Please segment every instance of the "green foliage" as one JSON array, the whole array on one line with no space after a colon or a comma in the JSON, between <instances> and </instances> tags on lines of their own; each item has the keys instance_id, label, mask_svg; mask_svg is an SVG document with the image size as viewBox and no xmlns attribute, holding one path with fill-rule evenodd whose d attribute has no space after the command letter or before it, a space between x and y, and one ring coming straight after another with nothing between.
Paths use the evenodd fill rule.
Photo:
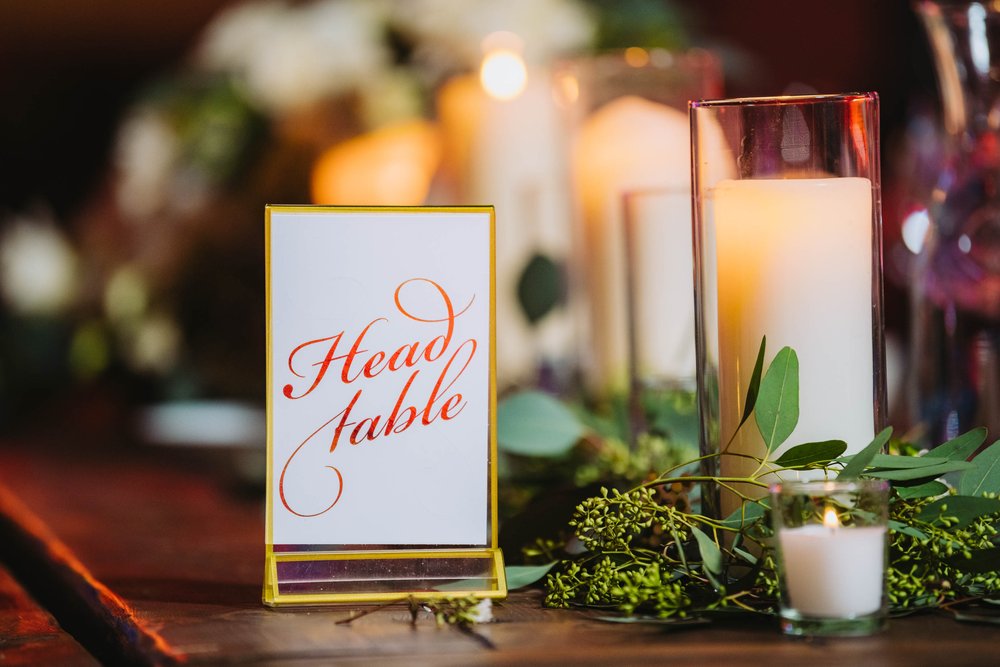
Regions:
<instances>
[{"instance_id":1,"label":"green foliage","mask_svg":"<svg viewBox=\"0 0 1000 667\"><path fill-rule=\"evenodd\" d=\"M773 557L769 547L770 525L766 498L760 498L771 476L784 470L814 469L829 478L869 477L890 480L888 594L892 609L899 611L955 605L964 601L1000 598L1000 547L997 536L1000 520L1000 441L972 457L985 440L985 430L976 429L921 455L885 455L892 429L884 429L859 453L844 457L846 443L837 440L796 445L775 459L769 458L794 430L798 417L798 363L794 352L787 347L778 354L758 385L753 381L746 400L768 448L753 473L744 477L700 476L688 466L677 466L626 491L607 489L579 504L569 525L583 552L564 553L545 579L546 604L553 607L588 606L665 619L686 619L724 610L776 612L777 586ZM724 489L744 500L738 510L721 521L677 505L667 491L676 485L696 482ZM945 474L960 473L956 490L937 478ZM736 456L725 451L701 459ZM907 443L895 443L895 451L907 451Z\"/></svg>"},{"instance_id":2,"label":"green foliage","mask_svg":"<svg viewBox=\"0 0 1000 667\"><path fill-rule=\"evenodd\" d=\"M766 350L766 337L762 337L748 389L743 413L739 424L737 430L746 422L753 413L758 396L763 370L764 358Z\"/></svg>"},{"instance_id":3,"label":"green foliage","mask_svg":"<svg viewBox=\"0 0 1000 667\"><path fill-rule=\"evenodd\" d=\"M914 500L896 499L890 506L891 531L890 536L890 566L887 571L888 595L891 606L899 611L941 606L952 601L1000 594L1000 575L997 571L1000 560L995 558L983 569L984 556L995 555L994 540L997 534L997 522L1000 517L1000 504L979 508L987 511L979 515L958 496L947 495L937 500L925 498Z\"/></svg>"},{"instance_id":4,"label":"green foliage","mask_svg":"<svg viewBox=\"0 0 1000 667\"><path fill-rule=\"evenodd\" d=\"M964 473L959 482L959 492L963 495L974 496L992 492L993 493L1000 491L1000 441L994 443L975 458L976 466Z\"/></svg>"},{"instance_id":5,"label":"green foliage","mask_svg":"<svg viewBox=\"0 0 1000 667\"><path fill-rule=\"evenodd\" d=\"M678 10L674 3L662 2L650 2L646 0L588 0L597 18L598 33L594 45L599 50L611 50L637 46L648 48L661 48L673 50L684 48L687 42L686 31L682 14Z\"/></svg>"},{"instance_id":6,"label":"green foliage","mask_svg":"<svg viewBox=\"0 0 1000 667\"><path fill-rule=\"evenodd\" d=\"M536 253L527 263L517 283L517 297L523 313L530 324L535 325L565 300L566 287L563 269L548 256Z\"/></svg>"},{"instance_id":7,"label":"green foliage","mask_svg":"<svg viewBox=\"0 0 1000 667\"><path fill-rule=\"evenodd\" d=\"M445 597L429 600L419 604L411 598L409 602L412 621L414 625L421 606L434 614L436 624L440 627L451 625L466 628L476 623L483 622L482 611L484 604L489 604L490 600L482 600L473 595L463 597Z\"/></svg>"},{"instance_id":8,"label":"green foliage","mask_svg":"<svg viewBox=\"0 0 1000 667\"><path fill-rule=\"evenodd\" d=\"M983 427L979 427L946 442L934 448L933 453L934 457L952 460L959 460L963 461L968 460L983 443L987 436L987 429Z\"/></svg>"},{"instance_id":9,"label":"green foliage","mask_svg":"<svg viewBox=\"0 0 1000 667\"><path fill-rule=\"evenodd\" d=\"M858 453L850 457L838 475L838 479L844 480L857 478L867 467L874 457L884 450L891 436L892 431L891 427L888 427L875 436L873 441Z\"/></svg>"},{"instance_id":10,"label":"green foliage","mask_svg":"<svg viewBox=\"0 0 1000 667\"><path fill-rule=\"evenodd\" d=\"M758 428L767 448L767 452L772 452L790 436L797 423L799 414L798 397L798 357L791 348L785 347L779 351L770 365L761 382L754 412Z\"/></svg>"},{"instance_id":11,"label":"green foliage","mask_svg":"<svg viewBox=\"0 0 1000 667\"><path fill-rule=\"evenodd\" d=\"M542 579L552 568L555 562L551 562L540 565L509 565L505 567L505 574L508 590L514 590L529 586Z\"/></svg>"},{"instance_id":12,"label":"green foliage","mask_svg":"<svg viewBox=\"0 0 1000 667\"><path fill-rule=\"evenodd\" d=\"M848 443L838 440L831 440L793 446L778 458L774 463L782 468L799 470L828 465L845 451Z\"/></svg>"},{"instance_id":13,"label":"green foliage","mask_svg":"<svg viewBox=\"0 0 1000 667\"><path fill-rule=\"evenodd\" d=\"M649 427L634 437L632 406L622 398L608 402L599 413L577 405L565 405L547 394L536 391L524 391L505 397L498 406L498 438L501 509L507 517L514 516L527 508L538 496L555 490L586 486L596 482L629 485L656 476L659 471L674 467L696 456L698 424L694 392L682 389L644 393L640 400L641 421Z\"/></svg>"},{"instance_id":14,"label":"green foliage","mask_svg":"<svg viewBox=\"0 0 1000 667\"><path fill-rule=\"evenodd\" d=\"M515 454L540 457L556 457L566 454L584 434L583 425L570 410L554 398L541 392L529 391L509 397L498 406L498 446L503 451Z\"/></svg>"}]
</instances>

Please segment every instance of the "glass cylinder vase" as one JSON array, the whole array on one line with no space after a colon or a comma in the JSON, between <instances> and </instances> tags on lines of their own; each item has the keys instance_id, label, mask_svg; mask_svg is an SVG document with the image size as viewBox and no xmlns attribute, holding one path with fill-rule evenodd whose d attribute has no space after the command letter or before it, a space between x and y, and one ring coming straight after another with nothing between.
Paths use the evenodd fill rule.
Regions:
<instances>
[{"instance_id":1,"label":"glass cylinder vase","mask_svg":"<svg viewBox=\"0 0 1000 667\"><path fill-rule=\"evenodd\" d=\"M882 283L878 97L872 93L700 101L691 104L693 209L694 213L697 370L702 448L709 474L739 477L752 475L765 455L772 460L792 445L836 439L847 441L849 454L865 447L885 422L885 390ZM766 336L765 368L783 346L794 348L799 362L799 417L791 436L770 455L752 417L744 422L746 402L759 349ZM716 498L706 493L706 510L726 515L738 505L735 493Z\"/></svg>"},{"instance_id":2,"label":"glass cylinder vase","mask_svg":"<svg viewBox=\"0 0 1000 667\"><path fill-rule=\"evenodd\" d=\"M987 426L991 433L1000 432L1000 124L997 111L1000 104L1000 84L996 75L1000 61L1000 8L995 3L921 0L913 4L928 34L936 66L943 109L945 154L938 168L936 188L926 202L930 223L911 276L912 352L911 412L925 429L928 445L938 444L976 426Z\"/></svg>"}]
</instances>

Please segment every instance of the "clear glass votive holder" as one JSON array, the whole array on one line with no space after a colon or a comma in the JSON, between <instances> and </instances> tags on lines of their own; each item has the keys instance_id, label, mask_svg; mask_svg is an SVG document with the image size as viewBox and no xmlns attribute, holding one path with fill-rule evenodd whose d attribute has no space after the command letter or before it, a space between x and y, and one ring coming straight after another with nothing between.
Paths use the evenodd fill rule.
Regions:
<instances>
[{"instance_id":1,"label":"clear glass votive holder","mask_svg":"<svg viewBox=\"0 0 1000 667\"><path fill-rule=\"evenodd\" d=\"M771 488L772 517L775 534L776 562L780 592L780 623L784 634L799 636L866 636L882 631L887 625L886 569L887 561L888 482L882 480L814 481L776 483Z\"/></svg>"}]
</instances>

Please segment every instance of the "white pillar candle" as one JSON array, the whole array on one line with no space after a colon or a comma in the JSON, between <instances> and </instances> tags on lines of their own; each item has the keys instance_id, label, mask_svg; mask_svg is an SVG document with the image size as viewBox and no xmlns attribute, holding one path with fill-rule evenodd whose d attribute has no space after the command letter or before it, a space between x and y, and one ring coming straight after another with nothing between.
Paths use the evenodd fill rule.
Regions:
<instances>
[{"instance_id":1,"label":"white pillar candle","mask_svg":"<svg viewBox=\"0 0 1000 667\"><path fill-rule=\"evenodd\" d=\"M710 190L709 202L717 252L720 403L723 444L732 436L743 413L743 405L761 338L767 335L768 362L783 345L795 348L800 362L799 420L796 428L777 454L795 444L833 439L846 440L849 453L857 452L874 437L872 319L872 185L868 179L851 177L772 180L724 180ZM765 453L763 441L751 422L741 429L728 451L762 457ZM749 474L757 465L738 457L723 457L723 474Z\"/></svg>"},{"instance_id":2,"label":"white pillar candle","mask_svg":"<svg viewBox=\"0 0 1000 667\"><path fill-rule=\"evenodd\" d=\"M807 616L831 618L848 618L874 613L881 608L884 583L884 571L886 528L882 526L841 527L813 524L805 526L781 529L778 534L788 605L798 613Z\"/></svg>"}]
</instances>

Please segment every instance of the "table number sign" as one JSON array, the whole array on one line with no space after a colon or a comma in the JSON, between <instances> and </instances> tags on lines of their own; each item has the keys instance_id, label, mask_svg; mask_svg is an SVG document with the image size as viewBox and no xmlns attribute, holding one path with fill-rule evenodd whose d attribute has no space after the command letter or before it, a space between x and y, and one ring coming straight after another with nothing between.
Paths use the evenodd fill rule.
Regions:
<instances>
[{"instance_id":1,"label":"table number sign","mask_svg":"<svg viewBox=\"0 0 1000 667\"><path fill-rule=\"evenodd\" d=\"M266 605L311 604L464 594L501 597L507 593L500 550L497 546L495 402L494 239L493 208L369 208L267 206L266 215L268 331L268 455L265 600Z\"/></svg>"}]
</instances>

